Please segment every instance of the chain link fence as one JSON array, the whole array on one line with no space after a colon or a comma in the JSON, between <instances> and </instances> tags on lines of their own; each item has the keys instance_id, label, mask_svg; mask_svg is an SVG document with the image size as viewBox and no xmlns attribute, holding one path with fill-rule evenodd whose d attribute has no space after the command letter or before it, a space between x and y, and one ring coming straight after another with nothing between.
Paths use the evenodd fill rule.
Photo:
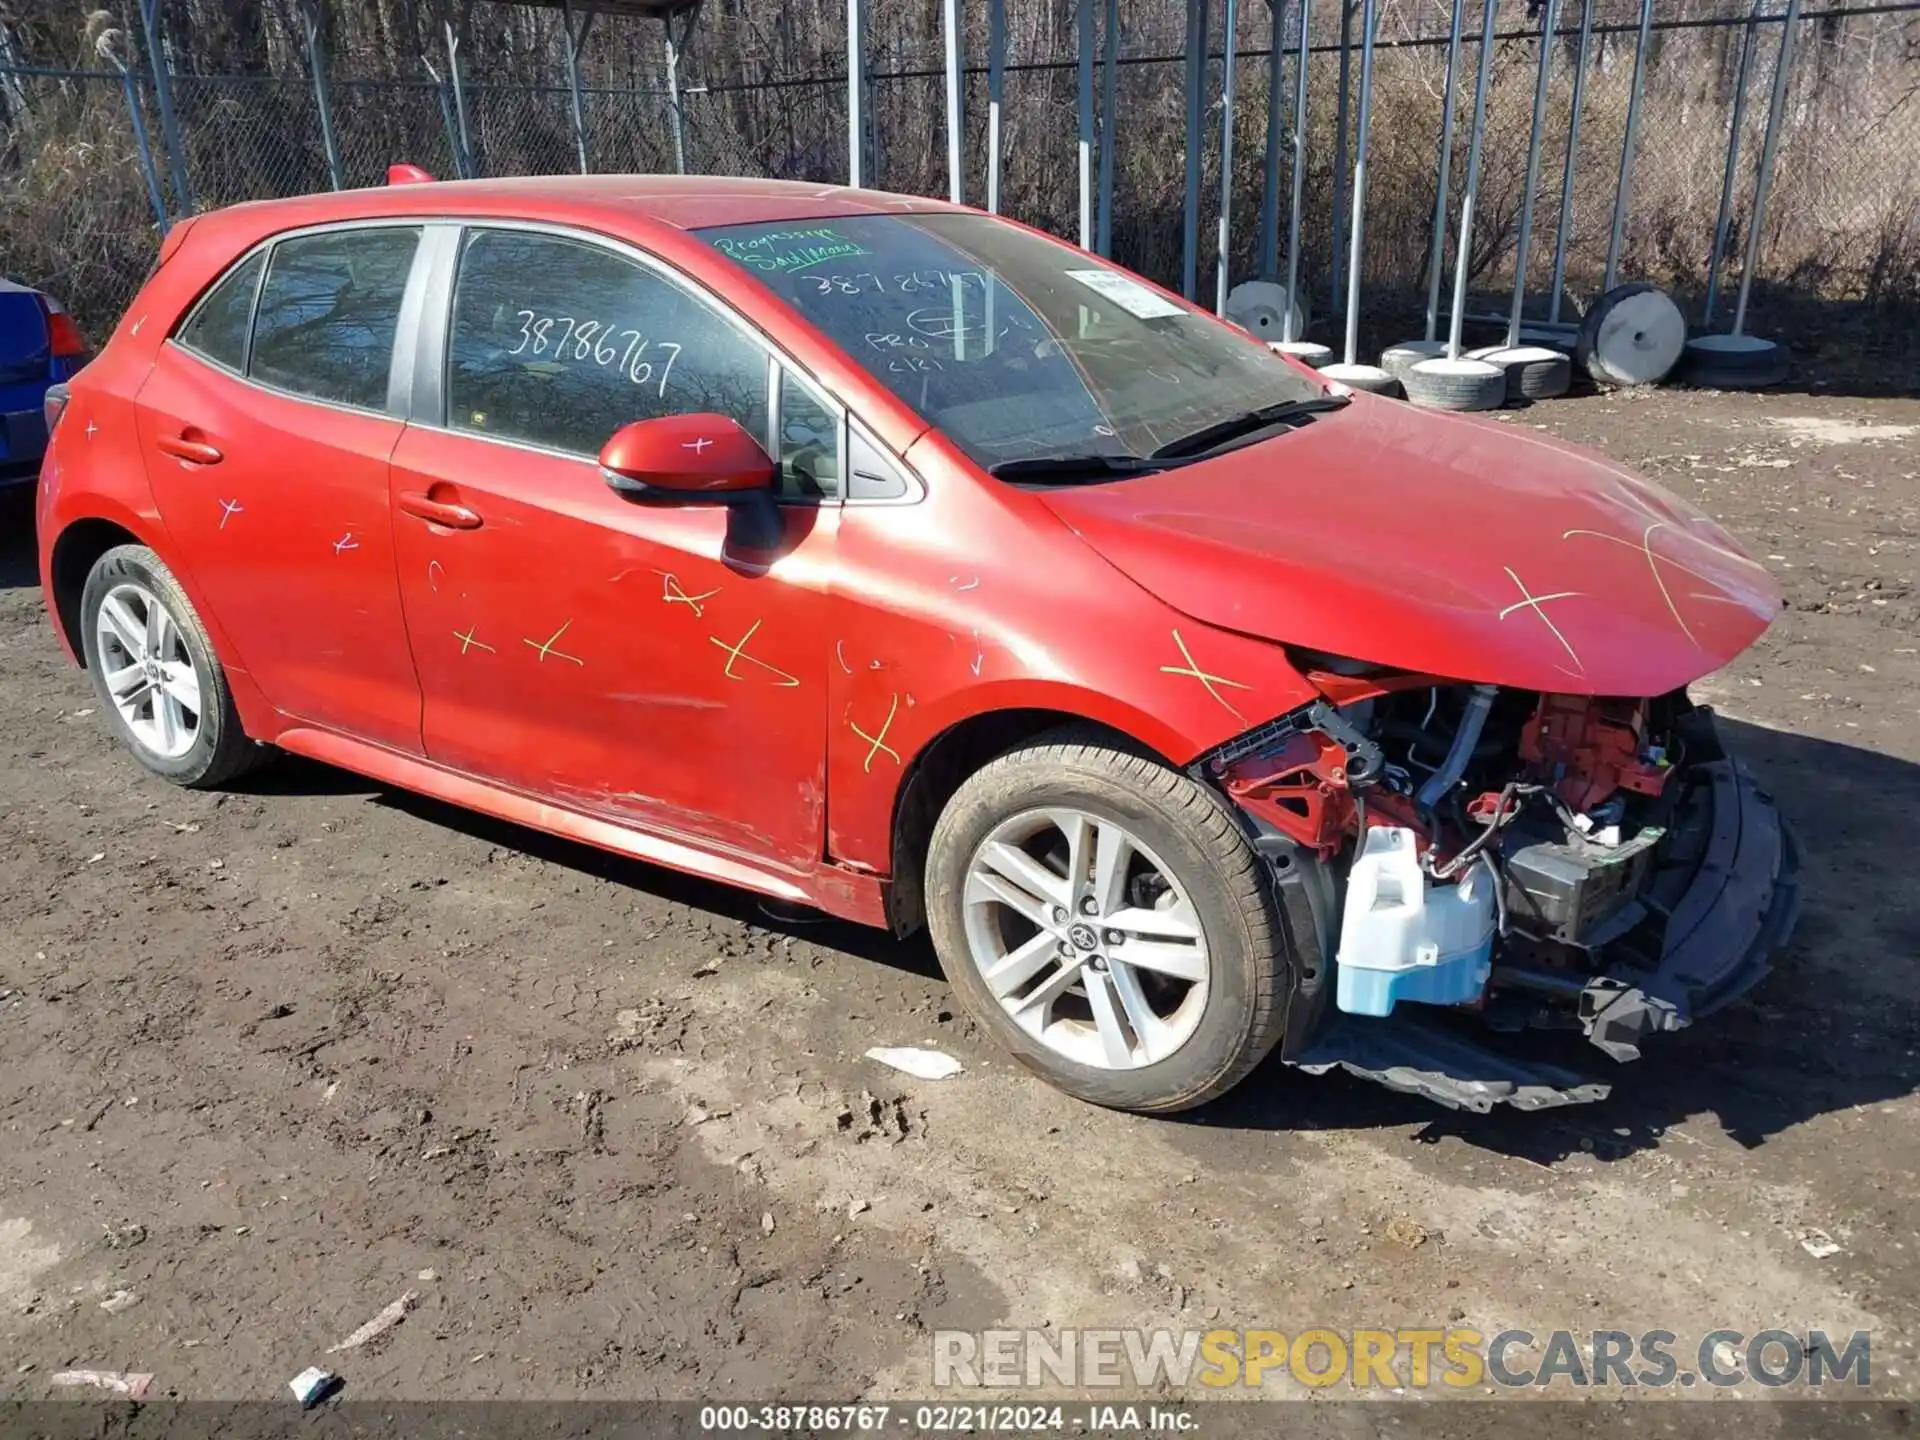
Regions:
<instances>
[{"instance_id":1,"label":"chain link fence","mask_svg":"<svg viewBox=\"0 0 1920 1440\"><path fill-rule=\"evenodd\" d=\"M146 274L167 214L327 189L335 180L311 75L172 76L175 131L191 197L176 194L150 75L1 67L0 273L59 292L96 332L110 324ZM697 63L676 107L664 87L583 85L578 129L566 87L426 79L336 80L329 88L333 145L346 186L380 184L390 163L408 160L442 176L564 173L588 170L758 175L841 183L847 176L846 77L774 66L701 84ZM1806 11L1783 107L1780 148L1755 279L1756 319L1774 302L1853 300L1879 311L1920 306L1920 4ZM1771 0L1759 19L1660 21L1650 43L1618 273L1658 281L1701 314L1743 48L1752 34L1721 288L1737 286L1782 25ZM1382 0L1375 69L1362 278L1368 309L1418 310L1428 279L1446 62L1444 7L1417 0ZM1111 251L1118 261L1177 288L1183 280L1186 106L1176 11L1150 26L1129 20L1116 77ZM1077 57L1054 35L1006 66L1001 123L1001 209L1070 239L1079 237ZM1564 314L1600 285L1609 243L1634 60L1635 0L1598 0L1568 195ZM1470 272L1476 309L1504 311L1511 287L1540 42L1535 15L1521 28L1518 9L1494 46ZM1340 5L1320 4L1312 37L1301 262L1313 310L1338 309L1347 220L1340 143ZM872 184L908 193L946 194L945 90L939 54L896 50L877 57L870 85ZM1259 242L1268 129L1267 21L1261 16L1238 35L1229 243L1233 279L1268 267ZM1528 267L1530 314L1543 314L1559 231L1580 0L1564 0L1550 81ZM1218 34L1202 126L1196 291L1211 299L1221 188ZM1459 64L1447 225L1458 216L1479 41L1471 4ZM966 199L986 201L987 74L976 66L965 76ZM1281 239L1289 190L1295 36L1284 35ZM1356 33L1345 112L1352 126L1359 74Z\"/></svg>"},{"instance_id":2,"label":"chain link fence","mask_svg":"<svg viewBox=\"0 0 1920 1440\"><path fill-rule=\"evenodd\" d=\"M159 234L155 213L163 198L163 160L156 169L159 130L148 90L118 74L15 70L0 76L0 175L0 276L43 288L67 300L94 334L117 318L151 269Z\"/></svg>"}]
</instances>

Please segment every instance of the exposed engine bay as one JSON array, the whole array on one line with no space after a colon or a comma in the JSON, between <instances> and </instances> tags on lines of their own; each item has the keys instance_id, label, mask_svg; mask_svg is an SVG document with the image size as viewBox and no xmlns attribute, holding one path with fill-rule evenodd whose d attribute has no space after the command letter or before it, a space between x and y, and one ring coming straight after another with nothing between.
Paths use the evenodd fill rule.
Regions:
<instances>
[{"instance_id":1,"label":"exposed engine bay","mask_svg":"<svg viewBox=\"0 0 1920 1440\"><path fill-rule=\"evenodd\" d=\"M1485 1110L1495 1099L1531 1106L1598 1098L1607 1088L1463 1040L1463 1018L1481 1032L1578 1031L1614 1061L1637 1058L1642 1041L1727 1003L1756 982L1791 926L1798 902L1792 842L1768 799L1718 744L1711 713L1678 693L1648 700L1540 693L1402 677L1320 676L1330 697L1236 740L1204 761L1209 776L1256 825L1301 962L1301 1021L1291 1024L1282 1057L1316 1071L1336 1065L1451 1104Z\"/></svg>"}]
</instances>

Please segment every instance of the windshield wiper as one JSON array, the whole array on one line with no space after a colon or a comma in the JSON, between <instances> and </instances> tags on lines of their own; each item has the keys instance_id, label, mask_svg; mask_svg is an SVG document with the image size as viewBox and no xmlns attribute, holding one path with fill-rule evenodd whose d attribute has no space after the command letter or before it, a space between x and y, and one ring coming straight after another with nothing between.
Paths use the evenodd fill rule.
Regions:
<instances>
[{"instance_id":1,"label":"windshield wiper","mask_svg":"<svg viewBox=\"0 0 1920 1440\"><path fill-rule=\"evenodd\" d=\"M1351 403L1346 396L1323 395L1305 399L1281 402L1242 413L1207 426L1162 445L1151 453L1151 460L1164 460L1182 457L1196 457L1227 442L1292 419L1340 409Z\"/></svg>"},{"instance_id":2,"label":"windshield wiper","mask_svg":"<svg viewBox=\"0 0 1920 1440\"><path fill-rule=\"evenodd\" d=\"M1000 479L1015 480L1095 480L1155 473L1170 467L1153 459L1129 454L1087 453L1040 456L1003 461L988 467L988 473Z\"/></svg>"}]
</instances>

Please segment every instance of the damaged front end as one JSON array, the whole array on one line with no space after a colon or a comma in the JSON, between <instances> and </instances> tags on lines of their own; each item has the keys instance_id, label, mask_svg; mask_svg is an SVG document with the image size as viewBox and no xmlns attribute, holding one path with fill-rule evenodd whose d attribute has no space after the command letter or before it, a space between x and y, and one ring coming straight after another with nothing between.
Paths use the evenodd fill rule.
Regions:
<instances>
[{"instance_id":1,"label":"damaged front end","mask_svg":"<svg viewBox=\"0 0 1920 1440\"><path fill-rule=\"evenodd\" d=\"M1484 1111L1501 1102L1532 1108L1604 1098L1609 1087L1522 1040L1525 1031L1577 1032L1614 1062L1635 1059L1648 1036L1684 1027L1750 989L1793 927L1798 901L1794 842L1770 799L1718 742L1711 712L1677 693L1653 699L1598 698L1444 682L1428 676L1323 673L1315 675L1327 698L1241 737L1202 759L1201 770L1247 817L1271 871L1296 958L1296 993L1281 1058L1316 1074L1337 1067L1452 1106Z\"/></svg>"}]
</instances>

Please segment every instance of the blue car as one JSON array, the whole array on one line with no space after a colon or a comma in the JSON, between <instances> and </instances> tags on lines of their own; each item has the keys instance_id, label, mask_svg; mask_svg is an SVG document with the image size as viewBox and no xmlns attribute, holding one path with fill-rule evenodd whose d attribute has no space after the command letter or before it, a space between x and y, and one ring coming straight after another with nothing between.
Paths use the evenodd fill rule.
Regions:
<instances>
[{"instance_id":1,"label":"blue car","mask_svg":"<svg viewBox=\"0 0 1920 1440\"><path fill-rule=\"evenodd\" d=\"M48 388L69 380L90 358L78 326L58 302L36 290L0 278L0 489L34 484L48 439L44 405Z\"/></svg>"}]
</instances>

